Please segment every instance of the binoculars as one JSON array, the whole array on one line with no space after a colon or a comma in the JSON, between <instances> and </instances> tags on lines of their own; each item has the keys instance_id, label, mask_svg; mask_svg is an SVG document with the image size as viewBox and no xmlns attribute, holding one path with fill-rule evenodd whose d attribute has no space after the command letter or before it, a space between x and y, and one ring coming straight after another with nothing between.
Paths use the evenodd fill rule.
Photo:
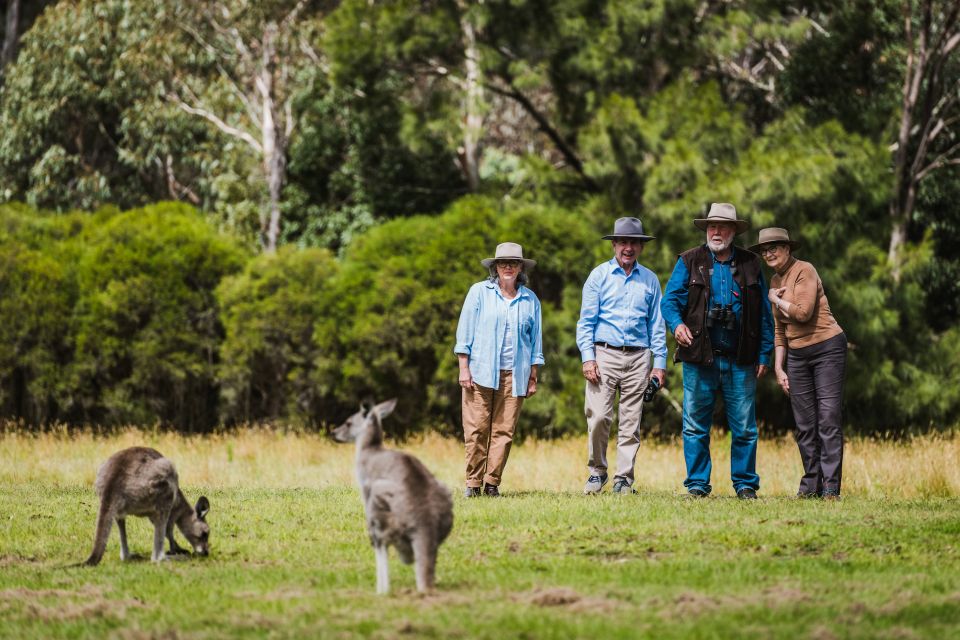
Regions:
<instances>
[{"instance_id":1,"label":"binoculars","mask_svg":"<svg viewBox=\"0 0 960 640\"><path fill-rule=\"evenodd\" d=\"M736 321L736 316L730 304L722 306L716 305L707 311L706 327L717 327L730 330L735 329Z\"/></svg>"}]
</instances>

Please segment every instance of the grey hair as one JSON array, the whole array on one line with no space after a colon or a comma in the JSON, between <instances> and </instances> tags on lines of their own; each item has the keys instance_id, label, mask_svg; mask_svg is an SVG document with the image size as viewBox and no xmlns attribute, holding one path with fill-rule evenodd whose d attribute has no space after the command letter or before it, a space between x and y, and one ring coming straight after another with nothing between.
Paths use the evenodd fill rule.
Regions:
<instances>
[{"instance_id":1,"label":"grey hair","mask_svg":"<svg viewBox=\"0 0 960 640\"><path fill-rule=\"evenodd\" d=\"M521 269L517 276L516 283L518 287L522 285L526 286L529 281L525 268L521 267ZM497 282L499 278L496 268L496 262L493 262L488 269L489 273L488 281Z\"/></svg>"}]
</instances>

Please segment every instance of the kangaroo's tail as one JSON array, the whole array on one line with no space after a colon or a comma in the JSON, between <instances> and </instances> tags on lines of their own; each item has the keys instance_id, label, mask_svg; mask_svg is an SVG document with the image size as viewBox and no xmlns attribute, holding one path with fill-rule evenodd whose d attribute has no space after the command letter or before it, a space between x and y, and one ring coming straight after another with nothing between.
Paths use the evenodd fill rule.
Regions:
<instances>
[{"instance_id":1,"label":"kangaroo's tail","mask_svg":"<svg viewBox=\"0 0 960 640\"><path fill-rule=\"evenodd\" d=\"M106 549L106 545L115 515L109 496L105 493L101 498L96 527L93 549L90 555L84 564L88 566L95 566L100 562Z\"/></svg>"}]
</instances>

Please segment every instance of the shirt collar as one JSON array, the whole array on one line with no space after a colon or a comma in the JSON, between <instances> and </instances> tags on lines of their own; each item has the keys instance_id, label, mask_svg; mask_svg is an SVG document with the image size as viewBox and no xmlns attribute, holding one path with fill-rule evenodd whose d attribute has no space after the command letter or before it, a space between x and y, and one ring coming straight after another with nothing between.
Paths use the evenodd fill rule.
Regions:
<instances>
[{"instance_id":1,"label":"shirt collar","mask_svg":"<svg viewBox=\"0 0 960 640\"><path fill-rule=\"evenodd\" d=\"M731 253L730 257L726 260L722 261L718 259L716 253L709 249L709 246L705 244L712 257L713 262L726 265L732 263L736 256L737 251L737 247L734 245L731 246Z\"/></svg>"},{"instance_id":2,"label":"shirt collar","mask_svg":"<svg viewBox=\"0 0 960 640\"><path fill-rule=\"evenodd\" d=\"M608 262L610 269L609 273L614 273L619 271L619 273L624 274L627 278L638 272L639 267L639 263L636 259L633 264L633 268L631 270L630 276L626 276L626 272L620 265L615 256Z\"/></svg>"},{"instance_id":3,"label":"shirt collar","mask_svg":"<svg viewBox=\"0 0 960 640\"><path fill-rule=\"evenodd\" d=\"M502 297L502 294L497 283L488 279L483 282L487 289L492 289L497 295ZM529 295L529 290L523 285L518 285L518 294L516 299L530 296Z\"/></svg>"}]
</instances>

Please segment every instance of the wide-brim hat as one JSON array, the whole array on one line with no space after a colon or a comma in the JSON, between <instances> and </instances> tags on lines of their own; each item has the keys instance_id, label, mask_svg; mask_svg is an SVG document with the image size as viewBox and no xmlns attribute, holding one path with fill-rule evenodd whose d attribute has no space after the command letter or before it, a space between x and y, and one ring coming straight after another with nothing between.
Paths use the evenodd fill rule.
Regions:
<instances>
[{"instance_id":1,"label":"wide-brim hat","mask_svg":"<svg viewBox=\"0 0 960 640\"><path fill-rule=\"evenodd\" d=\"M494 258L485 258L480 262L484 267L488 268L499 260L518 260L523 262L524 269L530 269L537 263L531 259L527 259L523 257L523 251L521 245L511 242L505 242L497 245Z\"/></svg>"},{"instance_id":2,"label":"wide-brim hat","mask_svg":"<svg viewBox=\"0 0 960 640\"><path fill-rule=\"evenodd\" d=\"M787 230L783 228L770 227L772 228L765 228L760 230L757 244L748 247L748 250L755 253L759 253L762 248L768 245L775 244L786 244L793 250L799 247L800 243L789 238L789 234Z\"/></svg>"},{"instance_id":3,"label":"wide-brim hat","mask_svg":"<svg viewBox=\"0 0 960 640\"><path fill-rule=\"evenodd\" d=\"M705 231L709 223L732 223L736 225L736 233L739 234L748 230L750 226L749 221L738 219L735 207L731 204L727 203L712 203L706 218L695 219L694 224L700 229Z\"/></svg>"},{"instance_id":4,"label":"wide-brim hat","mask_svg":"<svg viewBox=\"0 0 960 640\"><path fill-rule=\"evenodd\" d=\"M638 218L632 217L622 217L616 220L613 233L608 235L602 236L602 239L615 239L619 238L630 239L634 239L644 241L649 241L655 239L655 237L644 234L642 223Z\"/></svg>"}]
</instances>

